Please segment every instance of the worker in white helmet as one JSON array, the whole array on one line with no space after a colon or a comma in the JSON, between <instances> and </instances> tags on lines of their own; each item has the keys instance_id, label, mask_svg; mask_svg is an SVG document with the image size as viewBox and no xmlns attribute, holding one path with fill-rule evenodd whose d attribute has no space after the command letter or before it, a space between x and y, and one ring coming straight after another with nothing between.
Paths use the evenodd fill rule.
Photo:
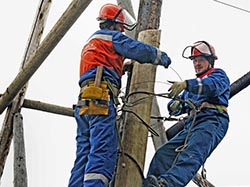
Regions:
<instances>
[{"instance_id":1,"label":"worker in white helmet","mask_svg":"<svg viewBox=\"0 0 250 187\"><path fill-rule=\"evenodd\" d=\"M199 41L185 48L183 52L183 57L192 60L196 74L196 78L178 82L171 82L173 83L169 90L169 95L172 99L168 105L169 114L177 116L188 112L188 116L184 123L184 128L172 138L157 150L150 164L146 179L143 182L143 187L185 187L195 175L226 134L229 122L229 117L227 111L228 103L230 92L230 83L226 74L222 69L214 68L214 61L218 59L212 45L205 41ZM190 48L190 55L186 55L188 50Z\"/></svg>"}]
</instances>

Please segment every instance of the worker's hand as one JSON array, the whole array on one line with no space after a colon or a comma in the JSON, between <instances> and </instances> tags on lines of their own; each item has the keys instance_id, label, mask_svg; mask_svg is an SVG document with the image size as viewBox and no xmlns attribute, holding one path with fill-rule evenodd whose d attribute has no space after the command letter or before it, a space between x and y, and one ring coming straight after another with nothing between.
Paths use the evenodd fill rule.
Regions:
<instances>
[{"instance_id":1,"label":"worker's hand","mask_svg":"<svg viewBox=\"0 0 250 187\"><path fill-rule=\"evenodd\" d=\"M181 108L182 107L180 101L176 100L169 106L169 109L172 114L173 113L179 111Z\"/></svg>"},{"instance_id":2,"label":"worker's hand","mask_svg":"<svg viewBox=\"0 0 250 187\"><path fill-rule=\"evenodd\" d=\"M123 66L123 74L124 76L125 72L131 72L133 65L134 61L130 60L130 61L125 62Z\"/></svg>"},{"instance_id":3,"label":"worker's hand","mask_svg":"<svg viewBox=\"0 0 250 187\"><path fill-rule=\"evenodd\" d=\"M169 89L168 91L169 91L168 95L170 98L174 98L178 96L187 86L187 85L186 81L178 82L167 81L173 84Z\"/></svg>"},{"instance_id":4,"label":"worker's hand","mask_svg":"<svg viewBox=\"0 0 250 187\"><path fill-rule=\"evenodd\" d=\"M161 57L158 63L158 65L161 65L165 67L165 68L169 68L167 67L171 64L171 60L165 52L161 51Z\"/></svg>"}]
</instances>

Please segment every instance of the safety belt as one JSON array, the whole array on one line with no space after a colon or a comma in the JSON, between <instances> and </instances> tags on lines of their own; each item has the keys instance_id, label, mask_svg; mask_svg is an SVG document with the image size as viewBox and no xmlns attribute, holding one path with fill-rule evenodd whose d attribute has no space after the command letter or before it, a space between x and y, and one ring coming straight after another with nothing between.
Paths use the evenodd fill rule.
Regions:
<instances>
[{"instance_id":1,"label":"safety belt","mask_svg":"<svg viewBox=\"0 0 250 187\"><path fill-rule=\"evenodd\" d=\"M81 92L80 92L78 104L77 104L80 108L79 115L87 114L100 115L108 115L108 109L110 97L109 94L109 90L107 84L107 83L108 82L102 81L103 67L98 65L94 82L92 81L88 83L89 84L81 88Z\"/></svg>"}]
</instances>

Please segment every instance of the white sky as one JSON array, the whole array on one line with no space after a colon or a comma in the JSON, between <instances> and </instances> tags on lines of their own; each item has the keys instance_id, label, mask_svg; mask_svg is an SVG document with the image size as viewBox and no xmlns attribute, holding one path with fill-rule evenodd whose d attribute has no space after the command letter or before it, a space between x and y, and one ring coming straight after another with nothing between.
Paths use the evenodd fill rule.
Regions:
<instances>
[{"instance_id":1,"label":"white sky","mask_svg":"<svg viewBox=\"0 0 250 187\"><path fill-rule=\"evenodd\" d=\"M171 66L179 73L183 80L195 77L192 64L181 57L182 50L188 45L199 40L206 40L214 45L219 59L216 63L216 67L223 68L227 73L232 83L250 70L249 59L250 28L249 26L250 14L221 4L211 0L191 0L187 1L173 0L164 0L162 6L161 23L161 44L160 48L168 53L173 62ZM75 139L76 125L74 118L26 109L23 109L26 156L29 186L44 187L58 187L67 186L68 181L75 156ZM76 102L78 94L78 72L81 49L88 37L99 28L95 19L101 6L108 2L116 3L115 0L105 1L107 0L98 1L94 0L69 31L30 80L26 98L70 107ZM248 117L249 113L249 99L250 91L249 86L230 100L229 114L231 119L229 130L225 138L215 151L206 162L208 180L217 186L249 186L250 164L249 140L250 126ZM22 60L39 1L24 1L2 1L0 8L0 21L1 25L0 34L1 63L0 74L0 93L4 92L17 74ZM48 18L44 36L47 34L71 2L70 0L53 0ZM161 83L167 80L178 80L178 76L170 69L159 67L157 73L156 93L166 92L169 85ZM13 151L11 147L0 186L8 187L13 185ZM250 0L225 0L225 2L250 10ZM167 99L159 99L162 115L167 116ZM147 154L146 169L154 151L150 139ZM3 113L0 117L1 125L6 113ZM139 0L132 2L137 8ZM187 186L195 186L192 182ZM165 122L166 128L169 123Z\"/></svg>"}]
</instances>

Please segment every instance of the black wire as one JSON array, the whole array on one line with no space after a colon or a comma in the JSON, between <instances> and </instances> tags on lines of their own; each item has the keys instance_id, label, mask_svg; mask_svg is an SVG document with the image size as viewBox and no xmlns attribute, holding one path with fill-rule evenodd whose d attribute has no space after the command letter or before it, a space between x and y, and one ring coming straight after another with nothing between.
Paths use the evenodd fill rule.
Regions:
<instances>
[{"instance_id":1,"label":"black wire","mask_svg":"<svg viewBox=\"0 0 250 187\"><path fill-rule=\"evenodd\" d=\"M236 6L234 5L229 4L221 1L216 0L212 0L214 1L225 5L231 7L245 12L250 13L250 11Z\"/></svg>"},{"instance_id":2,"label":"black wire","mask_svg":"<svg viewBox=\"0 0 250 187\"><path fill-rule=\"evenodd\" d=\"M134 162L137 168L138 168L141 178L144 179L145 178L143 172L142 168L140 166L136 160L134 159L136 158L134 158L129 154L128 153L119 151L118 153L119 153L126 156L132 161L133 161L133 164Z\"/></svg>"},{"instance_id":3,"label":"black wire","mask_svg":"<svg viewBox=\"0 0 250 187\"><path fill-rule=\"evenodd\" d=\"M137 92L133 92L127 95L127 97L122 99L124 104L120 110L120 111L127 112L131 113L132 114L138 118L142 123L142 124L146 126L151 133L152 134L155 136L159 136L159 134L142 119L137 113L130 109L131 108L140 103L144 100L148 98L149 97L155 96L159 96L167 98L169 98L170 97L166 96L168 94L166 93L156 94L151 92L143 91L135 91ZM135 101L131 103L129 103L127 102L129 97L136 94L140 94L138 93L142 94L146 94L148 96L140 98ZM163 117L158 117L158 119L163 118L165 119L174 120L169 118Z\"/></svg>"},{"instance_id":4,"label":"black wire","mask_svg":"<svg viewBox=\"0 0 250 187\"><path fill-rule=\"evenodd\" d=\"M168 93L161 93L157 94L152 92L144 91L134 91L136 92L132 92L127 95L125 99L125 101L128 101L128 98L132 96L132 95L139 94L144 94L148 95L148 96L138 99L141 100L145 99L149 97L156 96L162 97L170 99L173 99L169 97L168 98Z\"/></svg>"},{"instance_id":5,"label":"black wire","mask_svg":"<svg viewBox=\"0 0 250 187\"><path fill-rule=\"evenodd\" d=\"M132 113L134 115L143 123L154 136L159 136L159 134L151 127L149 126L151 125L149 125L136 113L132 110L126 109L123 108L123 111L126 112Z\"/></svg>"}]
</instances>

